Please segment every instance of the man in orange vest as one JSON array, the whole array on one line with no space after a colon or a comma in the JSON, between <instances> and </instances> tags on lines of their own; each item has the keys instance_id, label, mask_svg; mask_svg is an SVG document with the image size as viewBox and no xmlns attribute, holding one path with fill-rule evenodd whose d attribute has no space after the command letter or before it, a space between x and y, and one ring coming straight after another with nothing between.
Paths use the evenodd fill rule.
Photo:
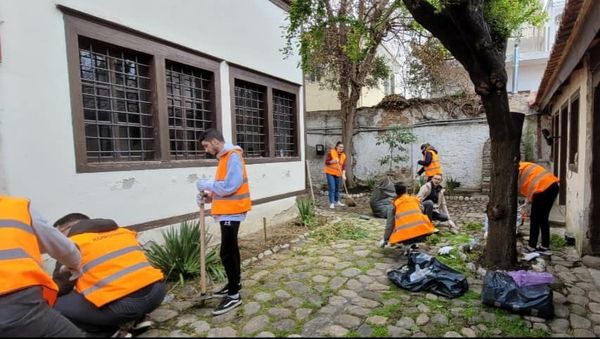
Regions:
<instances>
[{"instance_id":1,"label":"man in orange vest","mask_svg":"<svg viewBox=\"0 0 600 339\"><path fill-rule=\"evenodd\" d=\"M550 236L549 215L554 202L559 192L559 179L543 167L534 163L528 162L520 162L519 167L518 186L520 194L525 197L531 203L530 228L529 242L525 250L531 252L536 251L542 254L551 255L549 247L550 243ZM540 230L541 230L541 246L536 247Z\"/></svg>"},{"instance_id":2,"label":"man in orange vest","mask_svg":"<svg viewBox=\"0 0 600 339\"><path fill-rule=\"evenodd\" d=\"M80 266L81 254L75 245L62 234L52 227L31 207L29 199L0 195L0 277L0 337L83 337L84 333L57 311L52 308L56 300L58 288L42 267L42 253L46 253L64 263L66 269L78 275Z\"/></svg>"},{"instance_id":3,"label":"man in orange vest","mask_svg":"<svg viewBox=\"0 0 600 339\"><path fill-rule=\"evenodd\" d=\"M203 132L199 137L199 141L206 152L217 157L218 161L215 179L198 179L196 185L199 192L197 199L198 204L204 199L211 203L211 213L215 220L220 223L221 236L220 257L225 269L228 280L228 284L215 294L225 296L221 302L212 313L216 315L225 313L238 306L242 303L239 291L241 287L241 271L240 255L238 243L238 232L241 221L245 220L246 214L251 208L251 199L246 168L241 148L230 143L226 143L221 132L212 128Z\"/></svg>"},{"instance_id":4,"label":"man in orange vest","mask_svg":"<svg viewBox=\"0 0 600 339\"><path fill-rule=\"evenodd\" d=\"M394 184L397 197L389 208L384 236L379 246L383 248L386 244L393 245L400 243L407 244L414 243L420 241L426 236L436 232L435 228L427 216L422 213L419 198L406 194L406 186L399 182Z\"/></svg>"},{"instance_id":5,"label":"man in orange vest","mask_svg":"<svg viewBox=\"0 0 600 339\"><path fill-rule=\"evenodd\" d=\"M53 275L60 288L59 295L55 308L83 330L94 336L128 336L128 333L121 333L120 327L129 322L141 320L160 305L166 294L163 272L151 266L143 250L136 239L136 232L117 225L112 219L92 219L80 213L71 213L57 220L54 226L71 239L79 248L82 254L82 275L74 280L68 279L56 268Z\"/></svg>"},{"instance_id":6,"label":"man in orange vest","mask_svg":"<svg viewBox=\"0 0 600 339\"><path fill-rule=\"evenodd\" d=\"M326 175L328 186L328 192L330 207L331 209L335 208L335 205L340 206L346 206L339 199L339 194L341 183L340 178L345 181L346 179L345 169L346 161L346 156L344 152L344 146L342 142L338 141L333 149L332 148L325 158L325 163L324 172Z\"/></svg>"},{"instance_id":7,"label":"man in orange vest","mask_svg":"<svg viewBox=\"0 0 600 339\"><path fill-rule=\"evenodd\" d=\"M417 172L417 176L420 176L424 171L427 178L427 182L431 180L433 176L437 174L442 175L443 171L439 157L438 152L435 148L428 143L426 143L421 145L421 149L424 159L418 161L418 165L424 166Z\"/></svg>"}]
</instances>

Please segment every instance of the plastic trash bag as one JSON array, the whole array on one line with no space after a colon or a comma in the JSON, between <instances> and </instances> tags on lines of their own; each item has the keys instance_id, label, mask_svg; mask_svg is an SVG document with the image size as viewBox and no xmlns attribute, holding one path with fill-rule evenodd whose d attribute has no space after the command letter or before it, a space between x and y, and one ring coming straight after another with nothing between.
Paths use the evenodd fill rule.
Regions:
<instances>
[{"instance_id":1,"label":"plastic trash bag","mask_svg":"<svg viewBox=\"0 0 600 339\"><path fill-rule=\"evenodd\" d=\"M554 317L553 293L551 288L546 284L519 287L515 281L509 274L501 272L488 271L484 278L482 291L481 295L483 303L487 305L505 309L514 313L539 317L548 319Z\"/></svg>"},{"instance_id":2,"label":"plastic trash bag","mask_svg":"<svg viewBox=\"0 0 600 339\"><path fill-rule=\"evenodd\" d=\"M460 273L438 261L437 259L426 254L414 251L410 253L408 263L397 269L388 272L388 278L396 285L401 288L411 291L427 291L444 297L451 298L459 297L468 291L468 283L466 277Z\"/></svg>"},{"instance_id":3,"label":"plastic trash bag","mask_svg":"<svg viewBox=\"0 0 600 339\"><path fill-rule=\"evenodd\" d=\"M373 191L370 201L370 206L372 210L374 216L380 218L387 218L387 210L390 205L392 201L396 196L394 185L393 181L388 177L386 177L377 185Z\"/></svg>"},{"instance_id":4,"label":"plastic trash bag","mask_svg":"<svg viewBox=\"0 0 600 339\"><path fill-rule=\"evenodd\" d=\"M554 282L554 278L552 274L548 272L540 272L520 270L518 271L513 271L507 272L513 279L519 287L527 286L531 286L545 284L551 284Z\"/></svg>"}]
</instances>

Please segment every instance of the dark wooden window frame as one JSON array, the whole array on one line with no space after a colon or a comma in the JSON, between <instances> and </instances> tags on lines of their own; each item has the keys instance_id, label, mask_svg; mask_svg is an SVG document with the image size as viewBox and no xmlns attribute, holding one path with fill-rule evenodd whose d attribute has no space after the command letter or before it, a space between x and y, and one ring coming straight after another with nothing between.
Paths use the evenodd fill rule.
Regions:
<instances>
[{"instance_id":1,"label":"dark wooden window frame","mask_svg":"<svg viewBox=\"0 0 600 339\"><path fill-rule=\"evenodd\" d=\"M569 151L568 160L568 167L570 171L574 172L578 172L578 165L575 161L575 155L578 151L579 139L579 134L578 132L580 115L579 117L580 109L580 101L579 88L569 99L569 130L568 153ZM573 127L574 114L578 114L576 115L577 125ZM573 112L574 102L577 102L576 108L578 112Z\"/></svg>"},{"instance_id":2,"label":"dark wooden window frame","mask_svg":"<svg viewBox=\"0 0 600 339\"><path fill-rule=\"evenodd\" d=\"M121 25L58 5L64 15L66 38L67 55L76 161L76 170L79 173L189 167L208 166L215 166L216 160L210 159L172 160L169 149L169 133L165 69L167 60L194 67L213 73L213 82L211 87L213 107L213 120L216 128L222 129L220 86L220 60L202 53ZM101 163L88 163L87 159L84 126L82 90L80 75L78 36L82 36L146 54L152 57L150 69L153 111L155 118L155 141L156 159L152 161L119 162Z\"/></svg>"},{"instance_id":3,"label":"dark wooden window frame","mask_svg":"<svg viewBox=\"0 0 600 339\"><path fill-rule=\"evenodd\" d=\"M235 88L235 79L266 87L266 99L267 129L268 141L267 145L268 151L268 157L258 158L247 158L245 162L249 164L270 163L296 161L301 161L300 152L301 150L299 128L300 124L299 115L299 102L300 86L262 74L248 70L240 66L230 64L229 70L230 78L231 115L232 127L232 142L236 144ZM290 93L295 95L295 104L294 112L296 131L295 130L296 146L296 152L297 156L291 157L276 157L275 148L273 105L273 89Z\"/></svg>"}]
</instances>

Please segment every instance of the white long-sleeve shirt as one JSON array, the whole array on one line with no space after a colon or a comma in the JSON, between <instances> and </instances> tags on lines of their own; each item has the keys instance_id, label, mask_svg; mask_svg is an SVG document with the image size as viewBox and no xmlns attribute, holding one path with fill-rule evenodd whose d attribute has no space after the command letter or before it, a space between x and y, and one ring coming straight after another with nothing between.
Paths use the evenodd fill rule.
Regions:
<instances>
[{"instance_id":1,"label":"white long-sleeve shirt","mask_svg":"<svg viewBox=\"0 0 600 339\"><path fill-rule=\"evenodd\" d=\"M30 212L32 219L32 227L37 239L42 253L46 253L73 271L78 271L80 266L81 258L80 252L73 242L64 235L57 229L53 227L34 209L30 207Z\"/></svg>"}]
</instances>

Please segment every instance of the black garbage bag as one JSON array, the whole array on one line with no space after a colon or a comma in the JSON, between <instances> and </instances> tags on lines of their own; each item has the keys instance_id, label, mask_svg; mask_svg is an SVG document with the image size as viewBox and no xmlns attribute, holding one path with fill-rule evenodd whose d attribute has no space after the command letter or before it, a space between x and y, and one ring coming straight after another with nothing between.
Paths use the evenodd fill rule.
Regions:
<instances>
[{"instance_id":1,"label":"black garbage bag","mask_svg":"<svg viewBox=\"0 0 600 339\"><path fill-rule=\"evenodd\" d=\"M370 201L370 205L374 216L380 218L387 218L387 208L391 205L392 201L396 196L394 185L393 181L388 177L386 177L377 185L373 191Z\"/></svg>"},{"instance_id":2,"label":"black garbage bag","mask_svg":"<svg viewBox=\"0 0 600 339\"><path fill-rule=\"evenodd\" d=\"M484 304L505 309L514 313L539 317L549 319L554 316L553 293L552 289L546 284L519 287L512 277L508 273L500 272L488 271L484 278L481 296Z\"/></svg>"},{"instance_id":3,"label":"black garbage bag","mask_svg":"<svg viewBox=\"0 0 600 339\"><path fill-rule=\"evenodd\" d=\"M468 291L468 282L464 275L440 262L434 257L416 251L410 253L408 263L398 269L388 272L388 278L399 287L411 291L427 291L444 297L451 298L459 297Z\"/></svg>"}]
</instances>

